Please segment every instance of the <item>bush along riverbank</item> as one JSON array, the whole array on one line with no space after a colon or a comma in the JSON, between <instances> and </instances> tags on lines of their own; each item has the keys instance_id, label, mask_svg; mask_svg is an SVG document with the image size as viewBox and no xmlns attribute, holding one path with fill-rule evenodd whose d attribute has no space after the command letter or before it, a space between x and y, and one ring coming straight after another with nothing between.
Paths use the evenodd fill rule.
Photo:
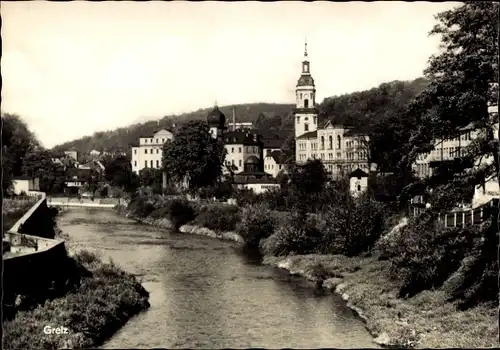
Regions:
<instances>
[{"instance_id":1,"label":"bush along riverbank","mask_svg":"<svg viewBox=\"0 0 500 350\"><path fill-rule=\"evenodd\" d=\"M13 319L3 321L3 346L8 349L48 349L71 348L89 348L98 346L128 321L132 316L149 307L148 293L137 280L134 276L123 271L113 263L103 263L95 254L84 251L80 251L72 256L80 276L79 283L63 296L47 301L43 304L31 309L17 312ZM63 327L67 329L67 334L46 334L44 331L47 326L52 328Z\"/></svg>"},{"instance_id":2,"label":"bush along riverbank","mask_svg":"<svg viewBox=\"0 0 500 350\"><path fill-rule=\"evenodd\" d=\"M135 197L130 203L126 211L129 216L150 224L224 239L224 232L232 232L247 247L258 249L264 257L263 263L285 269L291 273L300 275L323 287L338 293L348 302L348 306L359 314L378 344L388 347L424 348L441 347L498 347L498 264L497 257L498 225L495 219L480 226L450 229L440 226L432 215L423 215L416 219L408 220L386 206L363 195L356 199L337 193L330 202L343 204L324 206L314 214L307 214L299 207L285 213L269 209L269 201L255 201L243 207L219 204L202 204L181 199Z\"/></svg>"}]
</instances>

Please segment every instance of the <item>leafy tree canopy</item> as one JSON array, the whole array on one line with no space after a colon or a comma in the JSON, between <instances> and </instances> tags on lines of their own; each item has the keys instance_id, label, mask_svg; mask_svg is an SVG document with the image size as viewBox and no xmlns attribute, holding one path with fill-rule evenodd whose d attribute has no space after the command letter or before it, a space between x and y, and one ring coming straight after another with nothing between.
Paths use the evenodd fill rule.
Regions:
<instances>
[{"instance_id":1,"label":"leafy tree canopy","mask_svg":"<svg viewBox=\"0 0 500 350\"><path fill-rule=\"evenodd\" d=\"M190 190L195 190L204 187L215 185L220 179L222 175L222 168L225 156L225 148L221 141L212 138L209 132L209 128L206 123L198 121L192 121L181 127L173 139L164 145L163 154L163 166L168 178L176 182L186 181Z\"/></svg>"}]
</instances>

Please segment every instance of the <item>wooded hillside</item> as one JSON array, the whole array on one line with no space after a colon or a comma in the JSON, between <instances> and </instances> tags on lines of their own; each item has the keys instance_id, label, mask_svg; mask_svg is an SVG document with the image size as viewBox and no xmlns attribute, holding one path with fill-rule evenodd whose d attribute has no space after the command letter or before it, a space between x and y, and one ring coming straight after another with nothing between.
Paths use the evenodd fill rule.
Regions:
<instances>
[{"instance_id":1,"label":"wooded hillside","mask_svg":"<svg viewBox=\"0 0 500 350\"><path fill-rule=\"evenodd\" d=\"M370 131L376 122L397 115L426 85L426 79L420 78L410 82L396 81L382 84L370 90L326 98L318 106L320 123L328 119L341 123L354 125L361 130ZM87 153L93 149L100 150L118 150L129 151L131 145L136 143L140 137L151 135L159 126L169 128L174 124L180 124L193 120L204 120L212 107L173 116L166 116L157 121L150 121L111 131L97 132L92 135L58 145L53 148L58 151L70 149L74 149L82 153ZM262 130L286 130L293 135L293 113L294 104L254 103L235 105L237 122L253 122L255 127ZM221 106L221 110L226 116L227 124L232 121L232 106Z\"/></svg>"}]
</instances>

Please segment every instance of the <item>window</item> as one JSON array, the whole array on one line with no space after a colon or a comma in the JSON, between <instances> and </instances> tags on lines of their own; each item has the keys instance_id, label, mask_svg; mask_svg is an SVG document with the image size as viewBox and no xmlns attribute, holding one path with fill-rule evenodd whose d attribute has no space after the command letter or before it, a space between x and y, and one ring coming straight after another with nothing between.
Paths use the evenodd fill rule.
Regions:
<instances>
[{"instance_id":1,"label":"window","mask_svg":"<svg viewBox=\"0 0 500 350\"><path fill-rule=\"evenodd\" d=\"M157 137L156 142L157 143L159 143L159 139Z\"/></svg>"},{"instance_id":2,"label":"window","mask_svg":"<svg viewBox=\"0 0 500 350\"><path fill-rule=\"evenodd\" d=\"M151 160L150 163L151 168L153 168L153 160Z\"/></svg>"},{"instance_id":3,"label":"window","mask_svg":"<svg viewBox=\"0 0 500 350\"><path fill-rule=\"evenodd\" d=\"M307 131L305 132L309 131L308 124L304 124L304 131Z\"/></svg>"},{"instance_id":4,"label":"window","mask_svg":"<svg viewBox=\"0 0 500 350\"><path fill-rule=\"evenodd\" d=\"M148 166L148 163L146 159L145 161L145 168L149 167Z\"/></svg>"},{"instance_id":5,"label":"window","mask_svg":"<svg viewBox=\"0 0 500 350\"><path fill-rule=\"evenodd\" d=\"M157 147L156 152L158 155L159 153L159 149Z\"/></svg>"},{"instance_id":6,"label":"window","mask_svg":"<svg viewBox=\"0 0 500 350\"><path fill-rule=\"evenodd\" d=\"M234 165L235 165L234 158L232 161L231 159L231 164Z\"/></svg>"},{"instance_id":7,"label":"window","mask_svg":"<svg viewBox=\"0 0 500 350\"><path fill-rule=\"evenodd\" d=\"M151 153L149 154L153 154L154 149L151 149Z\"/></svg>"},{"instance_id":8,"label":"window","mask_svg":"<svg viewBox=\"0 0 500 350\"><path fill-rule=\"evenodd\" d=\"M310 100L306 99L304 101L304 108L308 108L309 106L309 101Z\"/></svg>"},{"instance_id":9,"label":"window","mask_svg":"<svg viewBox=\"0 0 500 350\"><path fill-rule=\"evenodd\" d=\"M239 163L240 168L242 165L242 161L240 158Z\"/></svg>"},{"instance_id":10,"label":"window","mask_svg":"<svg viewBox=\"0 0 500 350\"><path fill-rule=\"evenodd\" d=\"M297 116L297 123L300 123L300 116Z\"/></svg>"},{"instance_id":11,"label":"window","mask_svg":"<svg viewBox=\"0 0 500 350\"><path fill-rule=\"evenodd\" d=\"M302 95L303 96L301 92L300 94L300 99L302 99Z\"/></svg>"},{"instance_id":12,"label":"window","mask_svg":"<svg viewBox=\"0 0 500 350\"><path fill-rule=\"evenodd\" d=\"M151 138L151 143L153 143L153 138Z\"/></svg>"},{"instance_id":13,"label":"window","mask_svg":"<svg viewBox=\"0 0 500 350\"><path fill-rule=\"evenodd\" d=\"M358 187L358 191L361 191L361 185L356 186Z\"/></svg>"},{"instance_id":14,"label":"window","mask_svg":"<svg viewBox=\"0 0 500 350\"><path fill-rule=\"evenodd\" d=\"M324 160L325 158L325 157L324 153L321 153L321 160Z\"/></svg>"},{"instance_id":15,"label":"window","mask_svg":"<svg viewBox=\"0 0 500 350\"><path fill-rule=\"evenodd\" d=\"M242 148L240 146L238 152L241 153L242 152Z\"/></svg>"},{"instance_id":16,"label":"window","mask_svg":"<svg viewBox=\"0 0 500 350\"><path fill-rule=\"evenodd\" d=\"M134 150L134 154L137 154L137 150L135 148Z\"/></svg>"},{"instance_id":17,"label":"window","mask_svg":"<svg viewBox=\"0 0 500 350\"><path fill-rule=\"evenodd\" d=\"M137 167L137 161L134 161L134 167Z\"/></svg>"},{"instance_id":18,"label":"window","mask_svg":"<svg viewBox=\"0 0 500 350\"><path fill-rule=\"evenodd\" d=\"M341 149L341 139L340 135L337 135L337 148L340 149Z\"/></svg>"},{"instance_id":19,"label":"window","mask_svg":"<svg viewBox=\"0 0 500 350\"><path fill-rule=\"evenodd\" d=\"M333 138L330 134L329 139L329 149L332 149L333 147Z\"/></svg>"},{"instance_id":20,"label":"window","mask_svg":"<svg viewBox=\"0 0 500 350\"><path fill-rule=\"evenodd\" d=\"M156 160L156 168L160 168L159 161L160 160Z\"/></svg>"},{"instance_id":21,"label":"window","mask_svg":"<svg viewBox=\"0 0 500 350\"><path fill-rule=\"evenodd\" d=\"M163 137L162 139L162 143L165 143L165 139Z\"/></svg>"},{"instance_id":22,"label":"window","mask_svg":"<svg viewBox=\"0 0 500 350\"><path fill-rule=\"evenodd\" d=\"M324 148L325 144L324 146L325 141L324 136L321 136L321 150L324 150Z\"/></svg>"},{"instance_id":23,"label":"window","mask_svg":"<svg viewBox=\"0 0 500 350\"><path fill-rule=\"evenodd\" d=\"M145 143L148 143L148 141L149 140L145 139Z\"/></svg>"},{"instance_id":24,"label":"window","mask_svg":"<svg viewBox=\"0 0 500 350\"><path fill-rule=\"evenodd\" d=\"M234 153L234 147L231 148L231 153Z\"/></svg>"},{"instance_id":25,"label":"window","mask_svg":"<svg viewBox=\"0 0 500 350\"><path fill-rule=\"evenodd\" d=\"M145 148L145 154L149 153L148 152L147 148L146 150Z\"/></svg>"}]
</instances>

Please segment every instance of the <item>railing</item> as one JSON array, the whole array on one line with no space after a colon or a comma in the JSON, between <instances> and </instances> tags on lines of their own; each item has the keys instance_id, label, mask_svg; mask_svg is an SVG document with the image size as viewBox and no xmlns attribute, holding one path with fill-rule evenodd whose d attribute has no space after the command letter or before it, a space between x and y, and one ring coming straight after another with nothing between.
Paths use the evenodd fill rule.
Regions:
<instances>
[{"instance_id":1,"label":"railing","mask_svg":"<svg viewBox=\"0 0 500 350\"><path fill-rule=\"evenodd\" d=\"M464 227L467 225L475 225L480 224L489 219L495 208L498 207L499 198L495 198L484 204L476 208L461 210L445 213L439 213L437 218L438 222L443 223L447 227ZM416 217L425 212L426 208L422 206L411 206L410 213L415 217Z\"/></svg>"}]
</instances>

